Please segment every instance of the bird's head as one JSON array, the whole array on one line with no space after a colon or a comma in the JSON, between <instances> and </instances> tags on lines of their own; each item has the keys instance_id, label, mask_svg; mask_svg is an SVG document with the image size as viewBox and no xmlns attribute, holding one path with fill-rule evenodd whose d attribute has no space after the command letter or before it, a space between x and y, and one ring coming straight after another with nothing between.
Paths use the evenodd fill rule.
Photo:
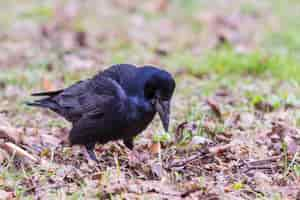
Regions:
<instances>
[{"instance_id":1,"label":"bird's head","mask_svg":"<svg viewBox=\"0 0 300 200\"><path fill-rule=\"evenodd\" d=\"M144 91L145 96L151 103L159 114L161 120L165 131L168 131L169 123L170 107L170 103L175 87L175 82L171 74L167 72L162 70L158 70L158 71L152 74L148 79L145 84Z\"/></svg>"}]
</instances>

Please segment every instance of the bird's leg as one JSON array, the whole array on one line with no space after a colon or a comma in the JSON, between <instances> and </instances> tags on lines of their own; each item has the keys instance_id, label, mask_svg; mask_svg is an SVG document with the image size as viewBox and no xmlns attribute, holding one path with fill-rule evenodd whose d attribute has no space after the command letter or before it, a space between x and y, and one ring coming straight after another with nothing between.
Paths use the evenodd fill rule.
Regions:
<instances>
[{"instance_id":1,"label":"bird's leg","mask_svg":"<svg viewBox=\"0 0 300 200\"><path fill-rule=\"evenodd\" d=\"M99 163L99 161L97 159L94 151L95 143L88 143L90 144L86 144L85 146L90 159L91 159L96 162Z\"/></svg>"},{"instance_id":2,"label":"bird's leg","mask_svg":"<svg viewBox=\"0 0 300 200\"><path fill-rule=\"evenodd\" d=\"M127 138L123 140L123 141L125 145L128 149L133 150L133 139L131 138Z\"/></svg>"}]
</instances>

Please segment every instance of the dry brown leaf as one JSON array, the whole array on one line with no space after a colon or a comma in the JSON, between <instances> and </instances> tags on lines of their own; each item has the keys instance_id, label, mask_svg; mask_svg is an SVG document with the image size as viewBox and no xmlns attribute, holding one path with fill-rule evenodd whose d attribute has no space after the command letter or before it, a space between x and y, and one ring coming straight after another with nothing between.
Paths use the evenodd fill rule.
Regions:
<instances>
[{"instance_id":1,"label":"dry brown leaf","mask_svg":"<svg viewBox=\"0 0 300 200\"><path fill-rule=\"evenodd\" d=\"M58 138L48 134L41 134L40 136L43 144L49 144L55 147L56 146L57 146L63 141L59 139Z\"/></svg>"},{"instance_id":2,"label":"dry brown leaf","mask_svg":"<svg viewBox=\"0 0 300 200\"><path fill-rule=\"evenodd\" d=\"M231 143L224 145L215 146L210 148L209 147L209 152L213 154L218 154L223 153L223 152L228 150L232 147L236 145L236 142L231 142Z\"/></svg>"},{"instance_id":3,"label":"dry brown leaf","mask_svg":"<svg viewBox=\"0 0 300 200\"><path fill-rule=\"evenodd\" d=\"M21 134L20 130L17 129L8 124L0 124L0 138L5 139L12 142L17 143L17 144L20 143L21 139Z\"/></svg>"},{"instance_id":4,"label":"dry brown leaf","mask_svg":"<svg viewBox=\"0 0 300 200\"><path fill-rule=\"evenodd\" d=\"M8 192L4 190L0 190L0 196L1 200L13 200L14 198L13 192Z\"/></svg>"},{"instance_id":5,"label":"dry brown leaf","mask_svg":"<svg viewBox=\"0 0 300 200\"><path fill-rule=\"evenodd\" d=\"M75 32L75 40L78 45L78 46L82 47L86 47L87 45L87 33L84 31L77 31L79 32Z\"/></svg>"},{"instance_id":6,"label":"dry brown leaf","mask_svg":"<svg viewBox=\"0 0 300 200\"><path fill-rule=\"evenodd\" d=\"M181 193L176 190L173 185L165 184L164 182L160 181L138 181L132 182L132 181L126 184L131 186L126 189L130 191L129 192L137 193L141 193L141 194L150 192L155 193L157 193L161 195L166 195L170 197L172 197L172 199L176 199L181 196Z\"/></svg>"},{"instance_id":7,"label":"dry brown leaf","mask_svg":"<svg viewBox=\"0 0 300 200\"><path fill-rule=\"evenodd\" d=\"M137 0L113 0L112 2L117 6L123 8L124 8L131 11L131 10L135 10L137 5L138 5Z\"/></svg>"},{"instance_id":8,"label":"dry brown leaf","mask_svg":"<svg viewBox=\"0 0 300 200\"><path fill-rule=\"evenodd\" d=\"M185 121L181 123L177 126L175 134L175 143L177 143L181 140L183 136L183 132L185 128L188 123L189 122Z\"/></svg>"},{"instance_id":9,"label":"dry brown leaf","mask_svg":"<svg viewBox=\"0 0 300 200\"><path fill-rule=\"evenodd\" d=\"M7 152L1 149L0 150L0 164L4 162L4 161L9 159L9 156Z\"/></svg>"},{"instance_id":10,"label":"dry brown leaf","mask_svg":"<svg viewBox=\"0 0 300 200\"><path fill-rule=\"evenodd\" d=\"M151 166L151 170L153 174L159 178L163 178L162 177L164 174L164 170L161 163L155 162L156 163L152 163Z\"/></svg>"},{"instance_id":11,"label":"dry brown leaf","mask_svg":"<svg viewBox=\"0 0 300 200\"><path fill-rule=\"evenodd\" d=\"M21 142L23 143L21 144L27 144L25 145L31 146L37 144L41 144L41 141L39 137L35 136L30 136L24 135L22 138Z\"/></svg>"},{"instance_id":12,"label":"dry brown leaf","mask_svg":"<svg viewBox=\"0 0 300 200\"><path fill-rule=\"evenodd\" d=\"M300 191L299 189L296 196L296 200L300 200Z\"/></svg>"},{"instance_id":13,"label":"dry brown leaf","mask_svg":"<svg viewBox=\"0 0 300 200\"><path fill-rule=\"evenodd\" d=\"M259 188L263 188L269 186L272 181L270 176L267 175L260 171L256 171L254 174L255 180L256 183Z\"/></svg>"},{"instance_id":14,"label":"dry brown leaf","mask_svg":"<svg viewBox=\"0 0 300 200\"><path fill-rule=\"evenodd\" d=\"M157 4L157 7L159 11L166 11L169 5L169 0L159 0Z\"/></svg>"},{"instance_id":15,"label":"dry brown leaf","mask_svg":"<svg viewBox=\"0 0 300 200\"><path fill-rule=\"evenodd\" d=\"M254 104L254 105L257 110L260 110L264 112L272 112L274 110L274 106L270 103L266 101L260 101Z\"/></svg>"},{"instance_id":16,"label":"dry brown leaf","mask_svg":"<svg viewBox=\"0 0 300 200\"><path fill-rule=\"evenodd\" d=\"M147 11L154 12L165 12L168 8L169 4L169 0L158 0L154 1L151 1L147 2L146 6L145 4L145 8Z\"/></svg>"},{"instance_id":17,"label":"dry brown leaf","mask_svg":"<svg viewBox=\"0 0 300 200\"><path fill-rule=\"evenodd\" d=\"M216 140L220 142L227 142L227 143L231 141L231 137L226 136L228 135L221 134L219 134L215 136Z\"/></svg>"},{"instance_id":18,"label":"dry brown leaf","mask_svg":"<svg viewBox=\"0 0 300 200\"><path fill-rule=\"evenodd\" d=\"M198 145L202 144L202 145L207 143L211 143L212 141L209 139L203 136L193 136L192 141L191 139L190 145Z\"/></svg>"},{"instance_id":19,"label":"dry brown leaf","mask_svg":"<svg viewBox=\"0 0 300 200\"><path fill-rule=\"evenodd\" d=\"M217 117L221 119L222 117L222 113L220 107L216 101L212 99L207 99L206 103L207 101L207 103L215 114L217 115Z\"/></svg>"},{"instance_id":20,"label":"dry brown leaf","mask_svg":"<svg viewBox=\"0 0 300 200\"><path fill-rule=\"evenodd\" d=\"M288 153L293 154L294 154L299 151L299 146L298 146L296 141L291 137L290 136L286 136L285 138L284 136L284 142L286 143L287 147L287 149Z\"/></svg>"},{"instance_id":21,"label":"dry brown leaf","mask_svg":"<svg viewBox=\"0 0 300 200\"><path fill-rule=\"evenodd\" d=\"M216 123L213 121L204 121L202 126L206 132L212 135L215 135L216 133Z\"/></svg>"}]
</instances>

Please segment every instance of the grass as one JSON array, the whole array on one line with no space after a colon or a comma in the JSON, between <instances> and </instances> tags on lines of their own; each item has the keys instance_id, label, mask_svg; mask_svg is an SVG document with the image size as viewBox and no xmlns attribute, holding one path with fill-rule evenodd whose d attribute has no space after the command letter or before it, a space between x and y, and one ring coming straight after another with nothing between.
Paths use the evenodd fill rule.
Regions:
<instances>
[{"instance_id":1,"label":"grass","mask_svg":"<svg viewBox=\"0 0 300 200\"><path fill-rule=\"evenodd\" d=\"M264 52L258 51L247 53L240 53L231 48L223 48L216 50L211 50L201 57L194 56L187 52L181 54L177 54L165 59L171 60L165 65L174 65L179 68L180 67L184 67L188 69L193 75L200 76L207 74L215 74L219 76L229 76L234 75L247 76L247 75L264 77L266 75L275 79L289 81L296 80L298 83L300 80L300 68L299 64L296 59L292 56L288 55L274 54L269 54Z\"/></svg>"}]
</instances>

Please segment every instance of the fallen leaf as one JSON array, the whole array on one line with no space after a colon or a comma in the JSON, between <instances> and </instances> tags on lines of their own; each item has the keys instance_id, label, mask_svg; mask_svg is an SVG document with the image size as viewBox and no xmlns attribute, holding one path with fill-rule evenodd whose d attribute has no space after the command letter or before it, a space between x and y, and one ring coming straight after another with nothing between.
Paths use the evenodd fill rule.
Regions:
<instances>
[{"instance_id":1,"label":"fallen leaf","mask_svg":"<svg viewBox=\"0 0 300 200\"><path fill-rule=\"evenodd\" d=\"M39 137L35 136L24 135L22 138L22 144L27 144L25 145L31 146L41 144L41 141Z\"/></svg>"},{"instance_id":2,"label":"fallen leaf","mask_svg":"<svg viewBox=\"0 0 300 200\"><path fill-rule=\"evenodd\" d=\"M293 154L294 154L299 151L299 148L296 141L292 138L290 136L286 136L285 138L284 136L284 142L286 143L287 147L287 149L288 153Z\"/></svg>"},{"instance_id":3,"label":"fallen leaf","mask_svg":"<svg viewBox=\"0 0 300 200\"><path fill-rule=\"evenodd\" d=\"M209 152L215 154L219 154L231 149L232 147L236 145L236 142L231 142L231 143L224 145L215 146L210 148L209 147Z\"/></svg>"},{"instance_id":4,"label":"fallen leaf","mask_svg":"<svg viewBox=\"0 0 300 200\"><path fill-rule=\"evenodd\" d=\"M63 140L58 139L58 138L48 134L42 134L40 135L42 143L45 144L49 144L55 147L59 145L62 141Z\"/></svg>"},{"instance_id":5,"label":"fallen leaf","mask_svg":"<svg viewBox=\"0 0 300 200\"><path fill-rule=\"evenodd\" d=\"M189 122L185 121L181 123L177 126L175 134L175 143L178 143L181 139L182 141L183 136L183 132L185 128L188 123Z\"/></svg>"},{"instance_id":6,"label":"fallen leaf","mask_svg":"<svg viewBox=\"0 0 300 200\"><path fill-rule=\"evenodd\" d=\"M260 110L264 112L272 112L274 109L273 105L271 103L264 101L258 101L260 102L256 102L254 105L254 107L258 110Z\"/></svg>"},{"instance_id":7,"label":"fallen leaf","mask_svg":"<svg viewBox=\"0 0 300 200\"><path fill-rule=\"evenodd\" d=\"M272 181L271 177L270 177L262 172L260 171L255 171L254 175L254 179L256 183L259 188L263 188L269 186Z\"/></svg>"},{"instance_id":8,"label":"fallen leaf","mask_svg":"<svg viewBox=\"0 0 300 200\"><path fill-rule=\"evenodd\" d=\"M223 118L222 117L222 113L220 107L215 100L211 99L207 99L206 103L207 101L207 103L215 114L216 114L219 119Z\"/></svg>"},{"instance_id":9,"label":"fallen leaf","mask_svg":"<svg viewBox=\"0 0 300 200\"><path fill-rule=\"evenodd\" d=\"M4 161L9 159L9 154L5 151L1 149L0 150L0 164L4 162Z\"/></svg>"},{"instance_id":10,"label":"fallen leaf","mask_svg":"<svg viewBox=\"0 0 300 200\"><path fill-rule=\"evenodd\" d=\"M164 174L164 170L161 163L155 162L151 164L151 168L152 174L159 178L162 178Z\"/></svg>"},{"instance_id":11,"label":"fallen leaf","mask_svg":"<svg viewBox=\"0 0 300 200\"><path fill-rule=\"evenodd\" d=\"M77 31L79 32L75 32L75 41L77 42L78 46L82 47L86 47L87 45L87 33L84 31Z\"/></svg>"},{"instance_id":12,"label":"fallen leaf","mask_svg":"<svg viewBox=\"0 0 300 200\"><path fill-rule=\"evenodd\" d=\"M165 12L167 9L169 5L169 0L156 0L154 1L150 1L145 4L144 9L149 12Z\"/></svg>"},{"instance_id":13,"label":"fallen leaf","mask_svg":"<svg viewBox=\"0 0 300 200\"><path fill-rule=\"evenodd\" d=\"M5 139L12 142L17 143L17 144L20 143L21 139L21 134L20 130L17 129L11 126L10 124L6 123L7 124L0 124L0 138ZM0 122L1 123L1 120Z\"/></svg>"},{"instance_id":14,"label":"fallen leaf","mask_svg":"<svg viewBox=\"0 0 300 200\"><path fill-rule=\"evenodd\" d=\"M6 200L13 200L14 198L13 192L9 192L2 190L0 190L0 195L1 199Z\"/></svg>"},{"instance_id":15,"label":"fallen leaf","mask_svg":"<svg viewBox=\"0 0 300 200\"><path fill-rule=\"evenodd\" d=\"M205 137L201 136L194 136L191 141L190 144L191 145L196 145L209 143L213 142L211 140Z\"/></svg>"}]
</instances>

